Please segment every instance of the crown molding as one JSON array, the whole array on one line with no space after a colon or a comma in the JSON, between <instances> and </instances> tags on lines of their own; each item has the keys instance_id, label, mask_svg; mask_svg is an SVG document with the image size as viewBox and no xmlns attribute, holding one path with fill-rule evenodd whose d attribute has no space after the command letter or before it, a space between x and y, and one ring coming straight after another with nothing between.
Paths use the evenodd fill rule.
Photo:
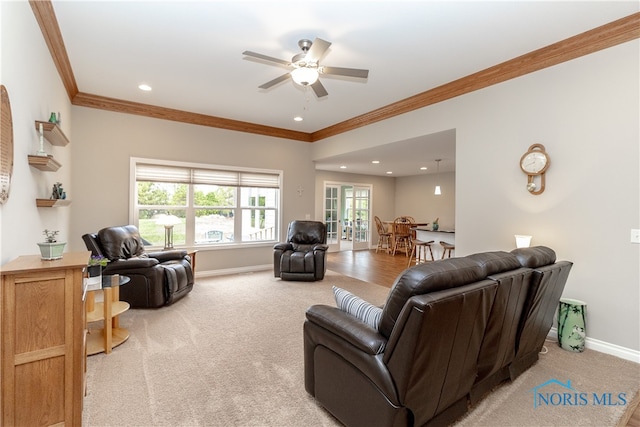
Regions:
<instances>
[{"instance_id":1,"label":"crown molding","mask_svg":"<svg viewBox=\"0 0 640 427\"><path fill-rule=\"evenodd\" d=\"M59 26L52 4L50 0L42 1L28 0L40 28L51 55L70 100L79 92Z\"/></svg>"},{"instance_id":2,"label":"crown molding","mask_svg":"<svg viewBox=\"0 0 640 427\"><path fill-rule=\"evenodd\" d=\"M317 131L309 133L245 122L179 110L138 103L79 92L51 1L47 0L29 0L30 4L72 104L87 107L205 126L307 142L315 142L422 108L512 79L623 43L640 38L640 13L636 13L491 67L470 75Z\"/></svg>"},{"instance_id":3,"label":"crown molding","mask_svg":"<svg viewBox=\"0 0 640 427\"><path fill-rule=\"evenodd\" d=\"M129 114L145 116L153 118L236 131L306 142L311 142L309 133L262 125L190 112L112 98L80 92L71 99L73 105Z\"/></svg>"},{"instance_id":4,"label":"crown molding","mask_svg":"<svg viewBox=\"0 0 640 427\"><path fill-rule=\"evenodd\" d=\"M640 38L640 12L626 17L523 55L427 91L418 94L312 133L311 142L317 141L419 109L431 105L537 71L632 40Z\"/></svg>"}]
</instances>

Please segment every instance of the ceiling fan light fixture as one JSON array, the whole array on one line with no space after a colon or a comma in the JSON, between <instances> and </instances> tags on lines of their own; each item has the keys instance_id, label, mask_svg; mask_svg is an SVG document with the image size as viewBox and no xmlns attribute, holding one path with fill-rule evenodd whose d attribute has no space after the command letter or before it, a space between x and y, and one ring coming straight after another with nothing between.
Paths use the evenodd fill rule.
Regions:
<instances>
[{"instance_id":1,"label":"ceiling fan light fixture","mask_svg":"<svg viewBox=\"0 0 640 427\"><path fill-rule=\"evenodd\" d=\"M303 86L312 85L317 81L319 76L317 68L310 68L305 66L296 68L290 72L293 81L297 84Z\"/></svg>"}]
</instances>

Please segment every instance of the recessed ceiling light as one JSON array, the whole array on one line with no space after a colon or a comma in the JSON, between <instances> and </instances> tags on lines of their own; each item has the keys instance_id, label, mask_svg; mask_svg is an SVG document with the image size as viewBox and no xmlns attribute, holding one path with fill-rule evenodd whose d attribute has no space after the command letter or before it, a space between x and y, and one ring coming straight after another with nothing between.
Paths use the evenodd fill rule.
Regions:
<instances>
[{"instance_id":1,"label":"recessed ceiling light","mask_svg":"<svg viewBox=\"0 0 640 427\"><path fill-rule=\"evenodd\" d=\"M340 169L345 169L348 167L344 165L342 165L341 164Z\"/></svg>"},{"instance_id":2,"label":"recessed ceiling light","mask_svg":"<svg viewBox=\"0 0 640 427\"><path fill-rule=\"evenodd\" d=\"M295 116L293 120L299 122L303 121L303 117L299 116Z\"/></svg>"},{"instance_id":3,"label":"recessed ceiling light","mask_svg":"<svg viewBox=\"0 0 640 427\"><path fill-rule=\"evenodd\" d=\"M424 166L419 169L421 170L427 170L427 167L424 167Z\"/></svg>"},{"instance_id":4,"label":"recessed ceiling light","mask_svg":"<svg viewBox=\"0 0 640 427\"><path fill-rule=\"evenodd\" d=\"M378 164L381 162L378 160L374 160L370 163L374 164Z\"/></svg>"},{"instance_id":5,"label":"recessed ceiling light","mask_svg":"<svg viewBox=\"0 0 640 427\"><path fill-rule=\"evenodd\" d=\"M140 84L138 87L139 89L143 91L147 91L147 92L152 90L152 87L150 85L146 84Z\"/></svg>"},{"instance_id":6,"label":"recessed ceiling light","mask_svg":"<svg viewBox=\"0 0 640 427\"><path fill-rule=\"evenodd\" d=\"M393 173L392 171L387 171L386 174L390 174L389 175Z\"/></svg>"}]
</instances>

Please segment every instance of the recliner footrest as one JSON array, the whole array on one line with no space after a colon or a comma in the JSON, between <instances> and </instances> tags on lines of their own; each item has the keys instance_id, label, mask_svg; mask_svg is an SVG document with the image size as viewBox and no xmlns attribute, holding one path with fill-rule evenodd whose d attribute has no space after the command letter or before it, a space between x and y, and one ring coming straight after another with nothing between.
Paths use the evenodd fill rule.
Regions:
<instances>
[{"instance_id":1,"label":"recliner footrest","mask_svg":"<svg viewBox=\"0 0 640 427\"><path fill-rule=\"evenodd\" d=\"M165 272L165 287L167 306L185 294L182 291L188 287L189 279L187 270L184 265L177 261L173 261L161 264Z\"/></svg>"}]
</instances>

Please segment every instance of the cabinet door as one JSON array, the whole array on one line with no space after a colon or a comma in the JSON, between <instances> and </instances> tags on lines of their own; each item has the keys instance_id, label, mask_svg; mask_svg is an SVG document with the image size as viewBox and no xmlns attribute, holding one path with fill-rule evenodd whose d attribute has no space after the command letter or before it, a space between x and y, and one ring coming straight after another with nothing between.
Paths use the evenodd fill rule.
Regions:
<instances>
[{"instance_id":1,"label":"cabinet door","mask_svg":"<svg viewBox=\"0 0 640 427\"><path fill-rule=\"evenodd\" d=\"M3 304L4 315L2 328L3 340L2 358L3 366L2 392L3 396L3 424L33 426L62 424L81 425L83 356L82 325L82 272L69 269L51 271L43 271L4 276L3 285Z\"/></svg>"}]
</instances>

